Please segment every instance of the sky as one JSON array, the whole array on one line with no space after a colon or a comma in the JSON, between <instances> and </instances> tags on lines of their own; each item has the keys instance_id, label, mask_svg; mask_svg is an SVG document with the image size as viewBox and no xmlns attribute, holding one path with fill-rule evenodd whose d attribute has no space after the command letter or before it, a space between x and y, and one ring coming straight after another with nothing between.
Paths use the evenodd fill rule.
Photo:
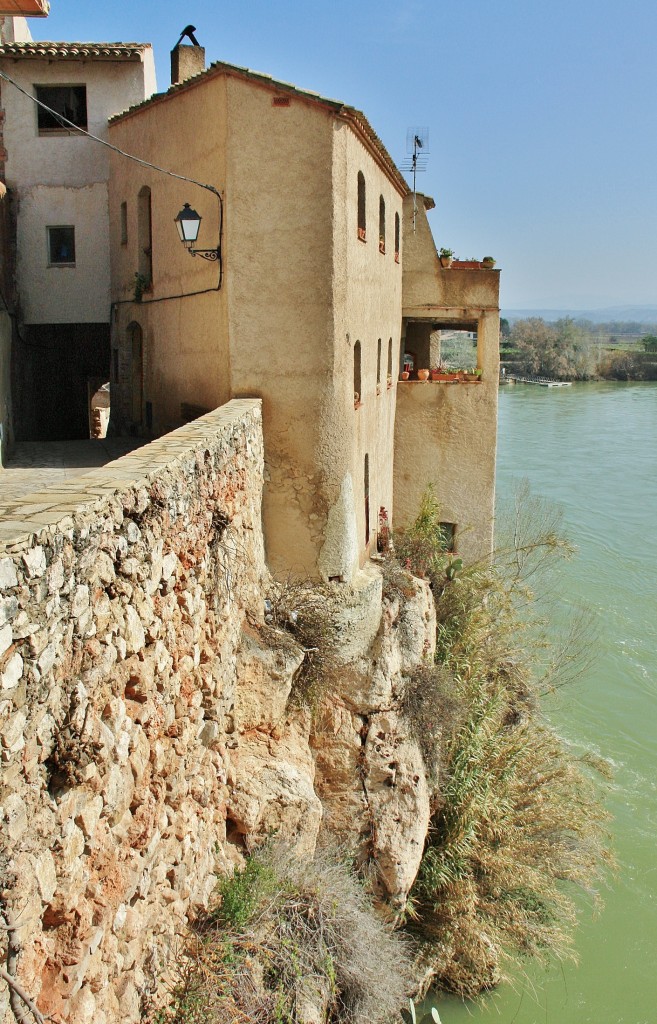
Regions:
<instances>
[{"instance_id":1,"label":"sky","mask_svg":"<svg viewBox=\"0 0 657 1024\"><path fill-rule=\"evenodd\" d=\"M243 0L231 3L220 0L109 0L51 0L51 16L29 22L34 39L151 42L154 47L160 91L169 84L169 53L186 24L193 24L208 61L225 60L263 72L361 108L398 164L405 159L408 127L429 128L427 171L418 176L418 189L435 198L436 208L430 216L436 245L452 248L461 259L493 255L502 271L501 304L506 309L568 308L573 310L657 303L657 5L654 0L358 0Z\"/></svg>"}]
</instances>

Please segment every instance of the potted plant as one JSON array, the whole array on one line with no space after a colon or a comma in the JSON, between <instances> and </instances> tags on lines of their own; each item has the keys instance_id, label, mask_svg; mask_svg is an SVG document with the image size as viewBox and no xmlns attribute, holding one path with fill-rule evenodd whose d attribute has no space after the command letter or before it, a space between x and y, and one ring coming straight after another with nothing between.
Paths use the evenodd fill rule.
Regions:
<instances>
[{"instance_id":1,"label":"potted plant","mask_svg":"<svg viewBox=\"0 0 657 1024\"><path fill-rule=\"evenodd\" d=\"M438 253L439 260L442 268L446 268L450 267L454 258L454 254L453 250L446 248L441 248Z\"/></svg>"},{"instance_id":2,"label":"potted plant","mask_svg":"<svg viewBox=\"0 0 657 1024\"><path fill-rule=\"evenodd\" d=\"M475 368L464 372L463 376L465 381L469 381L470 382L479 380L481 375L481 371Z\"/></svg>"},{"instance_id":3,"label":"potted plant","mask_svg":"<svg viewBox=\"0 0 657 1024\"><path fill-rule=\"evenodd\" d=\"M482 261L482 265L483 269L493 269L495 265L495 259L489 256L485 256Z\"/></svg>"}]
</instances>

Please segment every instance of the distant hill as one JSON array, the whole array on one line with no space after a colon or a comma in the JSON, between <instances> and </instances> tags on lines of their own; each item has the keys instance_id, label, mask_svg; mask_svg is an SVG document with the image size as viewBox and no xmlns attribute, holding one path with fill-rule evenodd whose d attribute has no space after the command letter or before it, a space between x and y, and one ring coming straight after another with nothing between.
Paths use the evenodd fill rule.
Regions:
<instances>
[{"instance_id":1,"label":"distant hill","mask_svg":"<svg viewBox=\"0 0 657 1024\"><path fill-rule=\"evenodd\" d=\"M534 317L539 317L549 322L568 317L575 319L589 320L595 323L628 322L650 325L657 325L657 305L635 306L616 306L599 309L578 310L574 309L511 309L502 311L502 315L511 321Z\"/></svg>"}]
</instances>

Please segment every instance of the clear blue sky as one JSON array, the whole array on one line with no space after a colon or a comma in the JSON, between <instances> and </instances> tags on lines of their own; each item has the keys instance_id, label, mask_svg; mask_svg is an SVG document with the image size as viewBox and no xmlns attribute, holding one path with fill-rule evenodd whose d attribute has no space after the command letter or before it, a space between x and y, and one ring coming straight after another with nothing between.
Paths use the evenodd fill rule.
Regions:
<instances>
[{"instance_id":1,"label":"clear blue sky","mask_svg":"<svg viewBox=\"0 0 657 1024\"><path fill-rule=\"evenodd\" d=\"M194 24L209 61L221 59L255 68L362 108L398 163L404 157L407 126L422 125L430 128L430 158L419 187L437 200L431 220L437 244L453 248L460 257L494 255L503 271L502 305L508 308L568 307L581 308L657 303L657 3L653 0L375 0L246 0L230 3L219 0L110 0L52 0L50 18L29 20L35 39L153 42L160 90L167 88L169 52L186 23Z\"/></svg>"}]
</instances>

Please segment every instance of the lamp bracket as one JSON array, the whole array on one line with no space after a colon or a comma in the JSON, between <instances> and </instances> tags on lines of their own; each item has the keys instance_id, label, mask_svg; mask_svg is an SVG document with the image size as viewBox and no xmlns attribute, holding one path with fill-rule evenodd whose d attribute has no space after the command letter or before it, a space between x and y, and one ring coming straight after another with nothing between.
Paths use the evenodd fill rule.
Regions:
<instances>
[{"instance_id":1,"label":"lamp bracket","mask_svg":"<svg viewBox=\"0 0 657 1024\"><path fill-rule=\"evenodd\" d=\"M220 252L219 248L213 249L195 249L191 248L187 251L193 256L198 255L207 260L213 262L217 262L220 256Z\"/></svg>"}]
</instances>

